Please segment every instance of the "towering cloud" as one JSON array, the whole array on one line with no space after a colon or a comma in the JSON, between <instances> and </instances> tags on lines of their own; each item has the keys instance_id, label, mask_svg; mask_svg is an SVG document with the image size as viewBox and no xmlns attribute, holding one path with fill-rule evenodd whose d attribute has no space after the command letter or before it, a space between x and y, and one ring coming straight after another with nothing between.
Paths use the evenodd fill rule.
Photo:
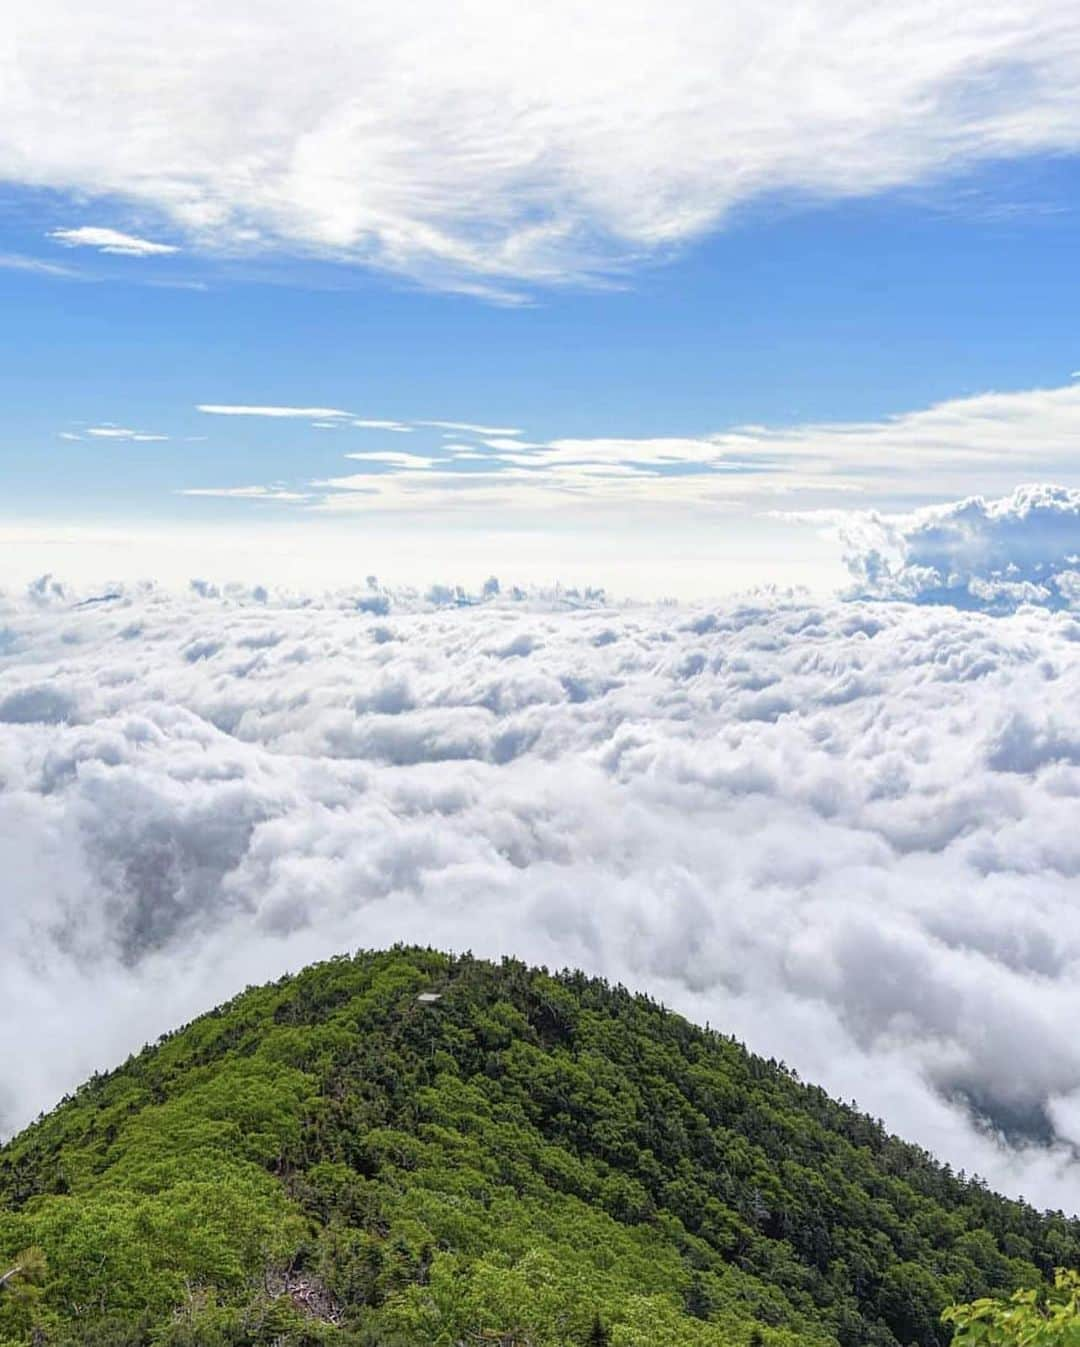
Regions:
<instances>
[{"instance_id":1,"label":"towering cloud","mask_svg":"<svg viewBox=\"0 0 1080 1347\"><path fill-rule=\"evenodd\" d=\"M1050 486L1026 486L1001 500L989 501L977 496L948 506L928 508L907 516L862 515L846 520L840 529L847 546L846 560L860 595L1006 612L1031 603L1057 608L1080 608L1080 491Z\"/></svg>"}]
</instances>

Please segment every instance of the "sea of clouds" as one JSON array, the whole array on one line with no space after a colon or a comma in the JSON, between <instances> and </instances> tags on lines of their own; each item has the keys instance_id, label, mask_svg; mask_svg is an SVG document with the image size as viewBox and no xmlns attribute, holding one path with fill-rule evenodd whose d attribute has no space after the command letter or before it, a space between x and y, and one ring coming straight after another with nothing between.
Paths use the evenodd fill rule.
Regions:
<instances>
[{"instance_id":1,"label":"sea of clouds","mask_svg":"<svg viewBox=\"0 0 1080 1347\"><path fill-rule=\"evenodd\" d=\"M1080 1209L1080 887L1080 616L1058 603L1014 602L1008 612L865 598L824 603L778 594L702 607L604 605L600 595L484 593L472 604L449 588L403 599L374 584L320 600L201 584L180 595L144 585L84 595L49 580L0 600L0 1132L11 1132L90 1074L240 989L333 953L403 940L584 968L642 989L788 1063L955 1165L1043 1205Z\"/></svg>"}]
</instances>

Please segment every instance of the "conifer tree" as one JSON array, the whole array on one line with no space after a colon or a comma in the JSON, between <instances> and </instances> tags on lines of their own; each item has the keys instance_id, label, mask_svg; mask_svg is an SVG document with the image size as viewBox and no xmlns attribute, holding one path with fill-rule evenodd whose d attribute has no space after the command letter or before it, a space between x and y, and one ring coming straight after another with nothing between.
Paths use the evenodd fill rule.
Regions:
<instances>
[{"instance_id":1,"label":"conifer tree","mask_svg":"<svg viewBox=\"0 0 1080 1347\"><path fill-rule=\"evenodd\" d=\"M587 1347L610 1347L610 1335L597 1312L594 1316L592 1326L587 1341Z\"/></svg>"}]
</instances>

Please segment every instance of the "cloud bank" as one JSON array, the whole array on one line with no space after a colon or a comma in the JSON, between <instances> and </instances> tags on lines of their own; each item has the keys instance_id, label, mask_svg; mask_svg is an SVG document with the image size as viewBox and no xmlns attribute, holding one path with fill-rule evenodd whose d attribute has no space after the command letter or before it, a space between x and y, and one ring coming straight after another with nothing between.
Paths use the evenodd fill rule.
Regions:
<instances>
[{"instance_id":1,"label":"cloud bank","mask_svg":"<svg viewBox=\"0 0 1080 1347\"><path fill-rule=\"evenodd\" d=\"M133 7L108 0L91 11L62 0L12 0L11 41L0 53L0 179L103 199L138 222L152 213L198 246L245 253L269 247L371 263L425 280L510 297L514 282L558 282L618 271L712 230L741 204L773 194L819 197L863 196L1004 158L1075 151L1080 143L1080 55L1075 8L1064 0L984 0L945 9L935 0L902 0L885 7L812 0L793 13L699 0L583 5L556 0L511 9L493 0L457 7L416 0L390 7L325 0L305 6L196 0L180 9L156 0Z\"/></svg>"},{"instance_id":2,"label":"cloud bank","mask_svg":"<svg viewBox=\"0 0 1080 1347\"><path fill-rule=\"evenodd\" d=\"M1080 609L1080 491L1045 485L1021 487L1007 498L989 502L978 496L947 506L927 508L906 516L857 515L841 523L840 534L847 547L845 560L855 580L854 593L863 597L937 604L1002 613L1030 603L1058 609Z\"/></svg>"},{"instance_id":3,"label":"cloud bank","mask_svg":"<svg viewBox=\"0 0 1080 1347\"><path fill-rule=\"evenodd\" d=\"M775 598L703 609L598 607L595 595L534 602L490 585L480 605L447 588L402 605L374 581L332 601L200 586L181 598L146 588L77 595L47 579L0 610L0 838L5 936L0 959L0 1127L13 1129L88 1074L241 987L338 951L406 939L584 967L643 989L776 1055L952 1162L1043 1204L1080 1209L1080 1044L1080 923L1077 919L1080 619L1042 606L999 617L945 607L859 601L821 606Z\"/></svg>"}]
</instances>

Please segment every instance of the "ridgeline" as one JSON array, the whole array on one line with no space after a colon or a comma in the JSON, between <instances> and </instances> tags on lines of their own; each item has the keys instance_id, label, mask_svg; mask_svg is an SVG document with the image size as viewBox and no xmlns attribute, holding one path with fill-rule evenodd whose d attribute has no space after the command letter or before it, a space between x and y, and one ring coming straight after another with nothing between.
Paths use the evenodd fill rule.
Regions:
<instances>
[{"instance_id":1,"label":"ridgeline","mask_svg":"<svg viewBox=\"0 0 1080 1347\"><path fill-rule=\"evenodd\" d=\"M1056 1266L1077 1266L1080 1222L1000 1198L785 1070L639 996L584 976L398 947L331 961L240 996L91 1082L0 1150L0 1275L25 1266L0 1289L0 1347L666 1347L935 1347L948 1341L944 1306L1043 1282Z\"/></svg>"}]
</instances>

